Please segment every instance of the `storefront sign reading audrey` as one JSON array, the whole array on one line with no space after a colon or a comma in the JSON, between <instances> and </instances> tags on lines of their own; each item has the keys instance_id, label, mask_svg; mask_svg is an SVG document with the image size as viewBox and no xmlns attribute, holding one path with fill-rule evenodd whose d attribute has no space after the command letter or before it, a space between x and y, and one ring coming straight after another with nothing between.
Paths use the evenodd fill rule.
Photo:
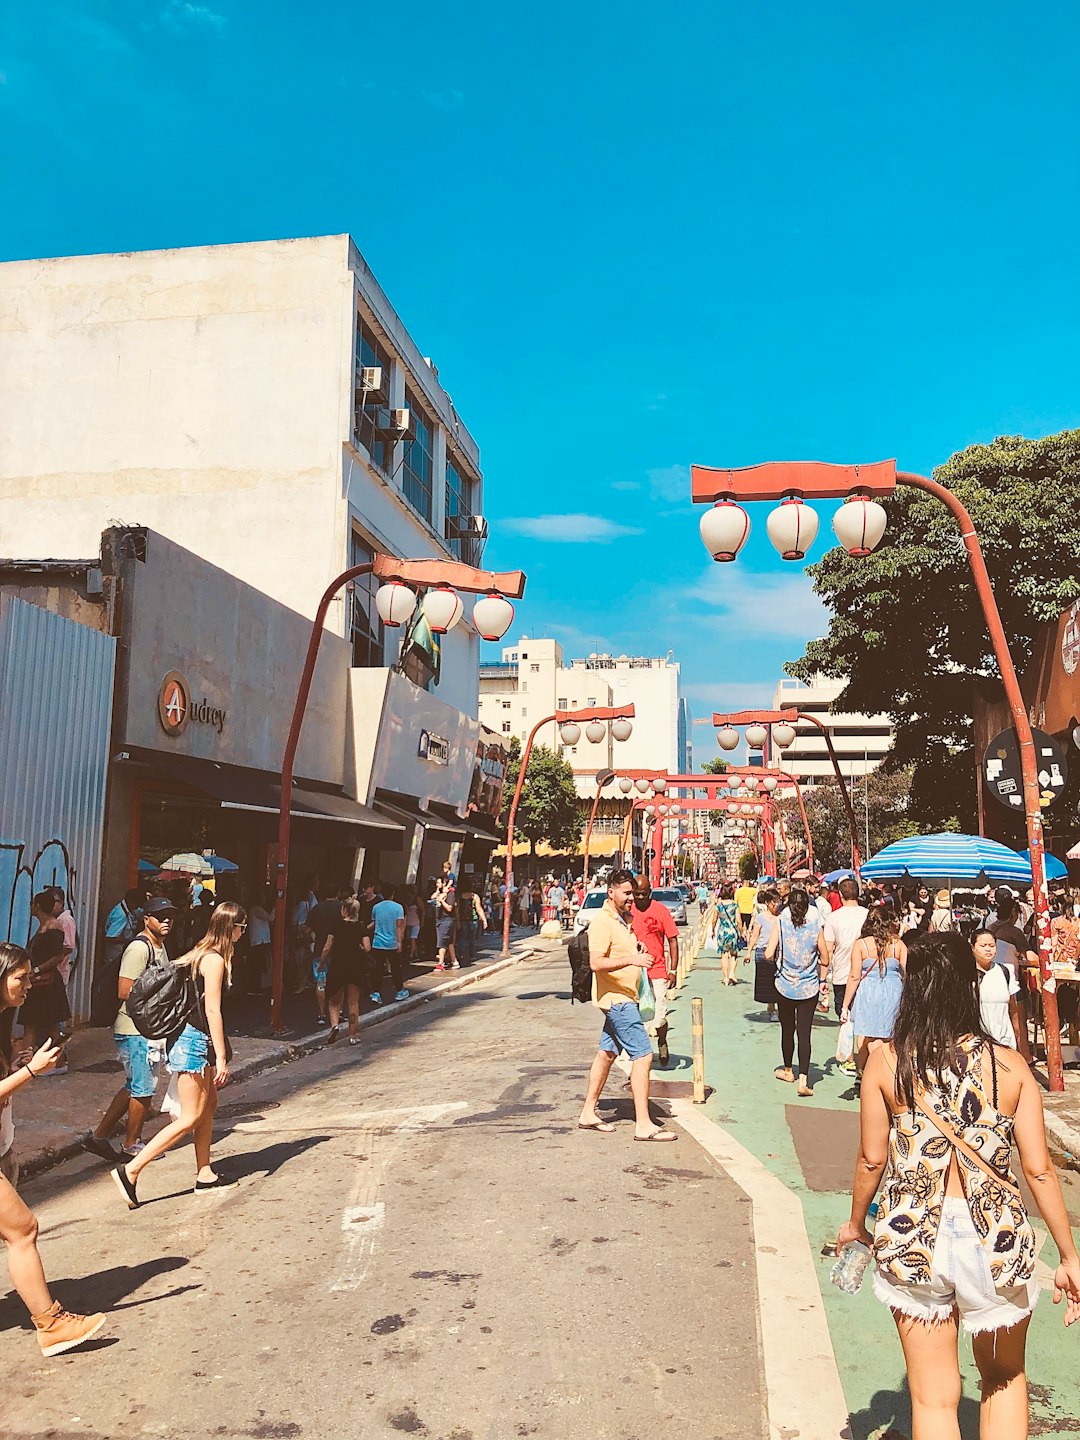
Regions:
<instances>
[{"instance_id":1,"label":"storefront sign reading audrey","mask_svg":"<svg viewBox=\"0 0 1080 1440\"><path fill-rule=\"evenodd\" d=\"M212 706L206 699L192 701L189 685L182 673L175 670L169 672L164 678L158 691L158 712L160 723L167 734L174 736L181 734L190 722L213 726L220 735L224 728L227 712L224 708Z\"/></svg>"}]
</instances>

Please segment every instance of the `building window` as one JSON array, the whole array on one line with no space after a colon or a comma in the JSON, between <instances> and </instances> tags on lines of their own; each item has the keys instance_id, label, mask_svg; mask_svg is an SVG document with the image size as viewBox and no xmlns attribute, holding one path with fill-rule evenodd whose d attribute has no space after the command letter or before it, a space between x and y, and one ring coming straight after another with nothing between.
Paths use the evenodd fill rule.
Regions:
<instances>
[{"instance_id":1,"label":"building window","mask_svg":"<svg viewBox=\"0 0 1080 1440\"><path fill-rule=\"evenodd\" d=\"M532 663L530 666L530 673L539 673L541 667L536 663Z\"/></svg>"},{"instance_id":2,"label":"building window","mask_svg":"<svg viewBox=\"0 0 1080 1440\"><path fill-rule=\"evenodd\" d=\"M388 469L387 445L376 437L376 420L378 411L388 405L391 365L389 353L377 338L372 328L362 315L357 316L356 350L357 381L356 392L356 433L360 443L365 447L375 465L386 473ZM378 367L382 372L381 389L361 391L359 384L359 367Z\"/></svg>"},{"instance_id":3,"label":"building window","mask_svg":"<svg viewBox=\"0 0 1080 1440\"><path fill-rule=\"evenodd\" d=\"M502 733L509 733L511 729L511 721L505 721L502 725Z\"/></svg>"},{"instance_id":4,"label":"building window","mask_svg":"<svg viewBox=\"0 0 1080 1440\"><path fill-rule=\"evenodd\" d=\"M460 460L448 457L445 469L445 537L451 553L465 563L476 567L480 566L487 528L476 514L476 498L479 492L479 482L469 475Z\"/></svg>"},{"instance_id":5,"label":"building window","mask_svg":"<svg viewBox=\"0 0 1080 1440\"><path fill-rule=\"evenodd\" d=\"M557 709L564 710L567 708L567 701L565 697L557 698Z\"/></svg>"},{"instance_id":6,"label":"building window","mask_svg":"<svg viewBox=\"0 0 1080 1440\"><path fill-rule=\"evenodd\" d=\"M375 604L375 593L381 583L372 573L350 582L349 626L352 649L352 665L357 668L382 668L385 664L385 632ZM352 531L350 546L350 567L372 562L376 552L360 534Z\"/></svg>"},{"instance_id":7,"label":"building window","mask_svg":"<svg viewBox=\"0 0 1080 1440\"><path fill-rule=\"evenodd\" d=\"M404 456L402 466L402 483L404 496L411 506L430 524L432 515L434 425L425 411L421 409L414 394L406 387L405 402L410 412L410 431L404 442Z\"/></svg>"},{"instance_id":8,"label":"building window","mask_svg":"<svg viewBox=\"0 0 1080 1440\"><path fill-rule=\"evenodd\" d=\"M587 702L587 707L596 707L596 697L588 697Z\"/></svg>"},{"instance_id":9,"label":"building window","mask_svg":"<svg viewBox=\"0 0 1080 1440\"><path fill-rule=\"evenodd\" d=\"M501 702L503 708L507 709L511 708L511 703L512 702L508 701Z\"/></svg>"}]
</instances>

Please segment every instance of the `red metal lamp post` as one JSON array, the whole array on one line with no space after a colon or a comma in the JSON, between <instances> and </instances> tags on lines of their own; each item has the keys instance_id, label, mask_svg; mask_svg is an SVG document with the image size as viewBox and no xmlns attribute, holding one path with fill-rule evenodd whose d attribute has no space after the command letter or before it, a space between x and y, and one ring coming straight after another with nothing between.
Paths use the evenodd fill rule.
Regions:
<instances>
[{"instance_id":1,"label":"red metal lamp post","mask_svg":"<svg viewBox=\"0 0 1080 1440\"><path fill-rule=\"evenodd\" d=\"M592 833L599 804L603 790L613 783L616 778L616 772L612 770L600 770L596 776L596 791L591 808L585 834L584 845L583 877L582 882L583 890L588 890L589 855Z\"/></svg>"},{"instance_id":2,"label":"red metal lamp post","mask_svg":"<svg viewBox=\"0 0 1080 1440\"><path fill-rule=\"evenodd\" d=\"M370 573L384 581L375 599L385 624L396 626L410 618L417 604L416 586L427 590L421 603L433 632L444 633L460 620L464 608L455 590L485 596L474 605L473 622L484 639L500 639L513 619L513 608L506 596L522 597L526 581L523 572L488 572L458 562L433 559L400 559L379 552L372 561L346 569L329 584L319 603L313 622L304 667L297 691L282 762L276 877L276 902L272 938L271 1024L275 1033L281 1031L285 940L287 927L291 801L294 765L329 606L343 586Z\"/></svg>"},{"instance_id":3,"label":"red metal lamp post","mask_svg":"<svg viewBox=\"0 0 1080 1440\"><path fill-rule=\"evenodd\" d=\"M631 721L635 714L634 704L621 707L589 707L572 710L558 710L539 721L530 732L520 759L518 776L508 816L503 925L503 958L509 955L512 895L514 831L517 811L536 734L546 725L553 723L558 727L563 743L575 745L580 737L580 728L583 723L588 727L610 723L613 737L617 740L626 740L632 732ZM590 740L599 740L603 735L589 735Z\"/></svg>"},{"instance_id":4,"label":"red metal lamp post","mask_svg":"<svg viewBox=\"0 0 1080 1440\"><path fill-rule=\"evenodd\" d=\"M716 503L701 519L702 539L716 561L733 561L745 542L750 522L742 503L782 499L781 505L767 518L770 538L784 559L802 560L817 531L817 517L806 499L845 498L832 524L842 544L852 555L867 555L875 549L885 531L886 513L875 497L890 495L898 483L925 491L943 502L958 523L1013 720L1021 764L1025 813L1033 880L1033 896L1042 982L1048 1079L1051 1091L1064 1091L1055 979L1051 967L1051 940L1043 839L1041 791L1031 726L974 524L964 505L950 490L926 476L897 471L894 459L863 465L838 465L821 462L773 462L733 469L691 466L693 501Z\"/></svg>"}]
</instances>

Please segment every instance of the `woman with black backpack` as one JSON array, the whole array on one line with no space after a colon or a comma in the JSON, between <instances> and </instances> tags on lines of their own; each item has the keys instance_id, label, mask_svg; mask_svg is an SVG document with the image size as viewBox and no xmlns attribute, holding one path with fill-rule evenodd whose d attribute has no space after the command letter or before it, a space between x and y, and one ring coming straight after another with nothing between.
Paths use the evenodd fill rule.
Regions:
<instances>
[{"instance_id":1,"label":"woman with black backpack","mask_svg":"<svg viewBox=\"0 0 1080 1440\"><path fill-rule=\"evenodd\" d=\"M111 1171L114 1182L131 1210L139 1207L136 1185L143 1167L169 1150L190 1133L193 1138L197 1171L194 1189L197 1195L232 1188L236 1183L216 1174L211 1165L210 1150L218 1090L228 1082L231 1053L222 1019L222 993L231 980L234 949L247 927L246 911L237 902L225 901L215 908L206 936L175 964L191 969L192 1005L186 1024L169 1045L167 1059L169 1070L177 1076L181 1113L150 1140L134 1159Z\"/></svg>"}]
</instances>

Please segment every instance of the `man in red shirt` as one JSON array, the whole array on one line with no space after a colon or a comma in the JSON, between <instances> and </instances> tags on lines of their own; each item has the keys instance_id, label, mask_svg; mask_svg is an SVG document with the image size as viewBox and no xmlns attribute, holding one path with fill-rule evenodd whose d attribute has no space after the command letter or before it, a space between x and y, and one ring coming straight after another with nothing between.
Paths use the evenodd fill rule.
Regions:
<instances>
[{"instance_id":1,"label":"man in red shirt","mask_svg":"<svg viewBox=\"0 0 1080 1440\"><path fill-rule=\"evenodd\" d=\"M668 1026L666 1004L666 990L675 978L678 962L678 932L673 916L665 905L652 899L651 885L647 876L643 874L635 878L633 904L630 910L631 925L636 939L647 949L652 961L647 973L654 993L656 1010L653 1025L657 1035L660 1066L667 1066L670 1057L667 1042Z\"/></svg>"}]
</instances>

